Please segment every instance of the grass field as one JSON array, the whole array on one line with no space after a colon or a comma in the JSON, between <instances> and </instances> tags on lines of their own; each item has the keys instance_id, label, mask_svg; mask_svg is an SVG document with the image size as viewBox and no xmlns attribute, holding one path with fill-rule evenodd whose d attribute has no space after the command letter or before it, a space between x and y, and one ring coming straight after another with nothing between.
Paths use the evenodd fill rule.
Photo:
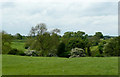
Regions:
<instances>
[{"instance_id":1,"label":"grass field","mask_svg":"<svg viewBox=\"0 0 120 77\"><path fill-rule=\"evenodd\" d=\"M34 57L20 56L6 55L1 56L3 57L3 64L2 69L3 69L2 71L3 75L117 75L118 73L118 58L116 57L89 57L73 58L66 58L50 57Z\"/></svg>"},{"instance_id":2,"label":"grass field","mask_svg":"<svg viewBox=\"0 0 120 77\"><path fill-rule=\"evenodd\" d=\"M13 41L11 45L12 48L15 48L19 50L26 51L25 47L24 49L25 42L20 40L16 40L18 41Z\"/></svg>"}]
</instances>

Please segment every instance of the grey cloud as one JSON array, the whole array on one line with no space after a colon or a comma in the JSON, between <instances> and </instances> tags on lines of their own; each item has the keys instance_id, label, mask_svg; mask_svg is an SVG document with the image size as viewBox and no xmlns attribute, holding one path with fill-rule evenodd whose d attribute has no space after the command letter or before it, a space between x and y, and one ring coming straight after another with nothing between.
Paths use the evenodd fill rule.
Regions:
<instances>
[{"instance_id":1,"label":"grey cloud","mask_svg":"<svg viewBox=\"0 0 120 77\"><path fill-rule=\"evenodd\" d=\"M14 6L10 4L10 5L5 4L4 7L6 7L6 8L2 8L3 12L3 19L2 17L3 23L2 21L3 29L10 33L14 34L18 32L22 34L27 35L28 34L31 27L36 25L37 24L42 22L47 24L47 25L50 31L51 30L54 28L60 28L62 31L61 35L62 34L67 31L76 31L80 30L84 31L89 34L94 34L95 31L103 31L105 35L106 34L117 35L117 30L116 32L117 24L117 5L116 5L117 3L96 3L81 3L77 2L69 3L57 3L59 4L53 3L44 3L38 2L40 3L14 3ZM12 6L13 7L9 8L8 7Z\"/></svg>"}]
</instances>

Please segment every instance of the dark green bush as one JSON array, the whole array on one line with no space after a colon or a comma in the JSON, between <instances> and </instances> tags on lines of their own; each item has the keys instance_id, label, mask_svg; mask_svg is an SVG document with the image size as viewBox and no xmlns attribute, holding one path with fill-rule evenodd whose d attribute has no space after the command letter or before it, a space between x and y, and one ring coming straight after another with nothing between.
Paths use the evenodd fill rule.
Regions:
<instances>
[{"instance_id":1,"label":"dark green bush","mask_svg":"<svg viewBox=\"0 0 120 77\"><path fill-rule=\"evenodd\" d=\"M96 57L104 57L104 55L102 54L96 54Z\"/></svg>"},{"instance_id":2,"label":"dark green bush","mask_svg":"<svg viewBox=\"0 0 120 77\"><path fill-rule=\"evenodd\" d=\"M68 51L69 52L65 52L62 54L60 54L64 57L69 58L70 56L70 52Z\"/></svg>"},{"instance_id":3,"label":"dark green bush","mask_svg":"<svg viewBox=\"0 0 120 77\"><path fill-rule=\"evenodd\" d=\"M17 49L12 49L7 53L13 55L18 55L25 56L25 53L24 52Z\"/></svg>"},{"instance_id":4,"label":"dark green bush","mask_svg":"<svg viewBox=\"0 0 120 77\"><path fill-rule=\"evenodd\" d=\"M65 45L62 41L58 46L57 51L57 55L60 57L64 57L64 53L66 52L65 49Z\"/></svg>"}]
</instances>

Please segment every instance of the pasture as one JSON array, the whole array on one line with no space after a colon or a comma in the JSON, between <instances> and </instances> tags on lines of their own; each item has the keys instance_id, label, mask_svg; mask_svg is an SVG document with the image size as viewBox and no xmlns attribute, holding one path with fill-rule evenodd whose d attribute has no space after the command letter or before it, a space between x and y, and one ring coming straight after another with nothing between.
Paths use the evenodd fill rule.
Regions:
<instances>
[{"instance_id":1,"label":"pasture","mask_svg":"<svg viewBox=\"0 0 120 77\"><path fill-rule=\"evenodd\" d=\"M24 49L25 41L19 40L15 40L17 41L13 41L11 44L11 47L14 48L15 48L22 51L26 51L25 47Z\"/></svg>"},{"instance_id":2,"label":"pasture","mask_svg":"<svg viewBox=\"0 0 120 77\"><path fill-rule=\"evenodd\" d=\"M2 57L3 61L2 68L2 74L5 75L117 75L118 73L118 58L116 57L88 57L72 58L67 58L51 57L35 57L21 56L7 55L3 55Z\"/></svg>"}]
</instances>

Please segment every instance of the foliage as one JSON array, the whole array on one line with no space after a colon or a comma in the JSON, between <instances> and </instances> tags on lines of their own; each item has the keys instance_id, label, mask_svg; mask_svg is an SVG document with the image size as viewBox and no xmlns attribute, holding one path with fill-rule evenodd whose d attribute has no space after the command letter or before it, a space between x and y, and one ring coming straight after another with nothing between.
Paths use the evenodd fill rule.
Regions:
<instances>
[{"instance_id":1,"label":"foliage","mask_svg":"<svg viewBox=\"0 0 120 77\"><path fill-rule=\"evenodd\" d=\"M99 53L102 54L103 54L104 43L105 44L107 43L103 40L99 43L98 47Z\"/></svg>"},{"instance_id":2,"label":"foliage","mask_svg":"<svg viewBox=\"0 0 120 77\"><path fill-rule=\"evenodd\" d=\"M26 54L24 52L17 49L11 49L8 53L8 54L15 55L19 55L24 56Z\"/></svg>"},{"instance_id":3,"label":"foliage","mask_svg":"<svg viewBox=\"0 0 120 77\"><path fill-rule=\"evenodd\" d=\"M98 46L91 46L90 48L91 52L91 56L94 57L96 57L97 54L99 54Z\"/></svg>"},{"instance_id":4,"label":"foliage","mask_svg":"<svg viewBox=\"0 0 120 77\"><path fill-rule=\"evenodd\" d=\"M100 32L96 32L94 36L90 37L89 40L91 44L91 46L97 46L99 43L101 38L102 40L104 38L102 33Z\"/></svg>"},{"instance_id":5,"label":"foliage","mask_svg":"<svg viewBox=\"0 0 120 77\"><path fill-rule=\"evenodd\" d=\"M16 39L21 39L19 40L23 39L22 35L19 33L18 33L15 35Z\"/></svg>"},{"instance_id":6,"label":"foliage","mask_svg":"<svg viewBox=\"0 0 120 77\"><path fill-rule=\"evenodd\" d=\"M88 41L87 39L88 35L84 33L86 32L79 31L75 32L65 32L62 38L62 40L65 44L66 47L65 48L66 51L71 51L71 49L76 47L81 48L85 50L86 46L87 48Z\"/></svg>"},{"instance_id":7,"label":"foliage","mask_svg":"<svg viewBox=\"0 0 120 77\"><path fill-rule=\"evenodd\" d=\"M116 38L109 39L111 40L107 43L106 44L104 47L104 53L108 56L119 56L120 54L119 55L120 51L120 47L119 40L120 42L120 37L116 37Z\"/></svg>"},{"instance_id":8,"label":"foliage","mask_svg":"<svg viewBox=\"0 0 120 77\"><path fill-rule=\"evenodd\" d=\"M87 36L89 35L82 31L72 32L65 32L63 36L60 36L59 33L62 32L58 29L53 29L53 30L48 32L47 29L46 25L45 23L42 23L38 24L34 27L32 27L29 34L31 36L23 36L19 33L18 33L14 36L10 35L3 31L2 34L1 32L3 38L2 39L2 48L3 54L7 54L10 51L11 54L15 53L16 50L15 50L11 48L15 48L20 51L33 50L37 51L32 53L40 52L35 56L45 56L50 57L54 56L63 57L69 57L70 55L70 51L75 48L79 48L83 49L86 56L94 56L98 57L103 56L117 56L120 52L120 42L119 44L120 37L104 36L103 36L102 32L96 32L95 35L91 36ZM13 53L11 52L13 51ZM31 53L30 55L32 55Z\"/></svg>"},{"instance_id":9,"label":"foliage","mask_svg":"<svg viewBox=\"0 0 120 77\"><path fill-rule=\"evenodd\" d=\"M80 48L84 49L85 47L85 42L80 38L70 38L67 44L66 45L66 50L69 51L73 48L77 47Z\"/></svg>"},{"instance_id":10,"label":"foliage","mask_svg":"<svg viewBox=\"0 0 120 77\"><path fill-rule=\"evenodd\" d=\"M94 36L100 39L103 38L104 38L102 33L100 32L96 32Z\"/></svg>"},{"instance_id":11,"label":"foliage","mask_svg":"<svg viewBox=\"0 0 120 77\"><path fill-rule=\"evenodd\" d=\"M65 45L62 41L58 46L57 55L60 57L64 57L65 56L64 53L66 52L65 49Z\"/></svg>"},{"instance_id":12,"label":"foliage","mask_svg":"<svg viewBox=\"0 0 120 77\"><path fill-rule=\"evenodd\" d=\"M2 54L6 54L10 51L11 47L12 36L11 35L6 33L6 32L3 31L2 34Z\"/></svg>"},{"instance_id":13,"label":"foliage","mask_svg":"<svg viewBox=\"0 0 120 77\"><path fill-rule=\"evenodd\" d=\"M80 48L75 48L71 50L71 54L70 58L75 57L85 57L86 56L84 50Z\"/></svg>"},{"instance_id":14,"label":"foliage","mask_svg":"<svg viewBox=\"0 0 120 77\"><path fill-rule=\"evenodd\" d=\"M34 50L29 50L24 53L28 56L38 56L39 54L40 53Z\"/></svg>"},{"instance_id":15,"label":"foliage","mask_svg":"<svg viewBox=\"0 0 120 77\"><path fill-rule=\"evenodd\" d=\"M50 56L48 55L52 53L53 54L57 54L57 48L59 43L59 39L60 37L57 33L61 32L60 31L59 29L55 29L51 32L53 33L47 32L47 30L46 25L43 23L41 23L37 25L36 26L31 28L30 34L32 35L32 34L35 36L31 36L31 39L30 37L26 44L26 48L29 48L40 52L40 56Z\"/></svg>"}]
</instances>

